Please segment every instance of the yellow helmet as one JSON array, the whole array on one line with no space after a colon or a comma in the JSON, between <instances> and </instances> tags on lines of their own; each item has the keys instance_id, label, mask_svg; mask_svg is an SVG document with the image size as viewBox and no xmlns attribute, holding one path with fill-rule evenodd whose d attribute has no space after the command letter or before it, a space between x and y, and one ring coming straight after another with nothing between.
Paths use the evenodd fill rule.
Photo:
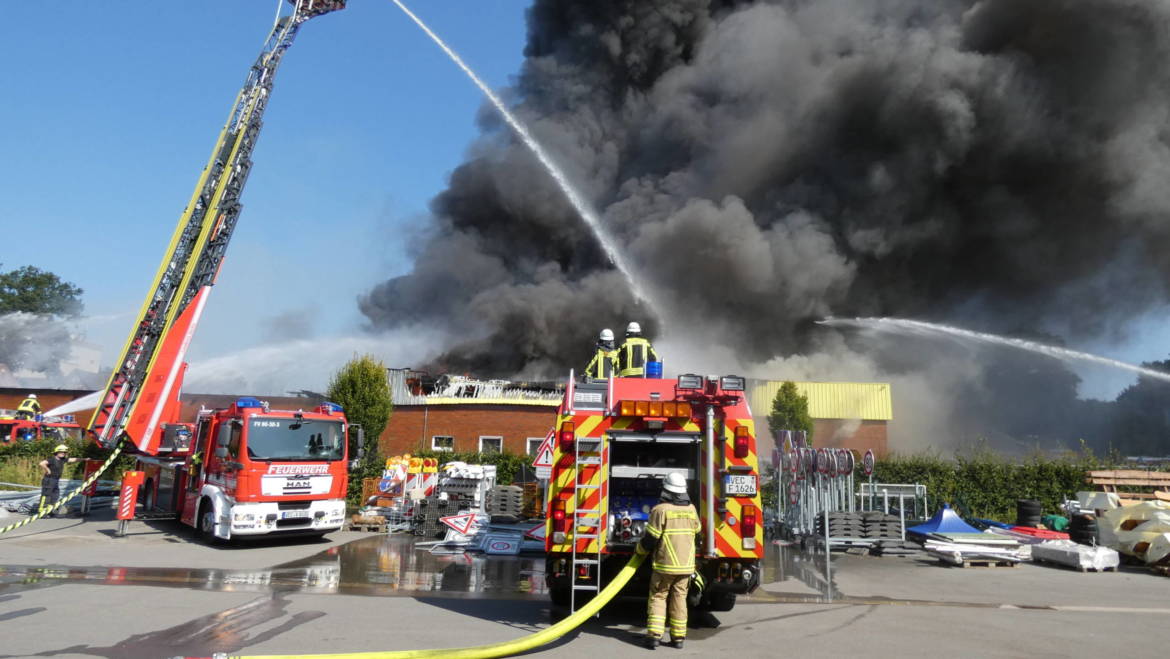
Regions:
<instances>
[{"instance_id":1,"label":"yellow helmet","mask_svg":"<svg viewBox=\"0 0 1170 659\"><path fill-rule=\"evenodd\" d=\"M54 449L54 453L64 452L68 452L68 448L69 447L64 444L58 444Z\"/></svg>"}]
</instances>

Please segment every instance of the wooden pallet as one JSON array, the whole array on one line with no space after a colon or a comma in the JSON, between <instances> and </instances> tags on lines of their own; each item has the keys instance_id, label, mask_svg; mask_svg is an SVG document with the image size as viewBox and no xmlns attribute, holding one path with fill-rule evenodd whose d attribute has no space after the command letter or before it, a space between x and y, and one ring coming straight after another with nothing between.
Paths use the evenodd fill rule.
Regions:
<instances>
[{"instance_id":1,"label":"wooden pallet","mask_svg":"<svg viewBox=\"0 0 1170 659\"><path fill-rule=\"evenodd\" d=\"M387 523L360 523L351 521L347 523L345 530L350 531L375 532L379 532L383 533L387 532Z\"/></svg>"},{"instance_id":2,"label":"wooden pallet","mask_svg":"<svg viewBox=\"0 0 1170 659\"><path fill-rule=\"evenodd\" d=\"M1044 559L1039 559L1034 557L1033 562L1057 566L1079 571L1083 573L1088 572L1116 572L1119 570L1117 566L1103 568L1097 568L1078 566L1072 566L1057 562Z\"/></svg>"},{"instance_id":3,"label":"wooden pallet","mask_svg":"<svg viewBox=\"0 0 1170 659\"><path fill-rule=\"evenodd\" d=\"M970 567L1016 567L1020 561L1003 560L982 558L980 559L967 559L958 564L939 559L941 563L950 566L965 568Z\"/></svg>"}]
</instances>

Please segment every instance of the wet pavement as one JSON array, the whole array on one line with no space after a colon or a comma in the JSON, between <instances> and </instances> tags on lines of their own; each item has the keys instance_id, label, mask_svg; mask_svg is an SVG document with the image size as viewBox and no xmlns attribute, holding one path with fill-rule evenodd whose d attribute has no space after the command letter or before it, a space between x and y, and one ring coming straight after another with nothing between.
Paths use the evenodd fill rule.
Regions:
<instances>
[{"instance_id":1,"label":"wet pavement","mask_svg":"<svg viewBox=\"0 0 1170 659\"><path fill-rule=\"evenodd\" d=\"M424 548L417 548L414 536L380 534L325 549L311 556L266 569L207 569L120 567L82 567L0 566L0 595L65 583L80 583L111 586L130 585L232 592L276 592L333 593L373 596L453 596L501 599L546 598L543 556L492 556L469 554L432 554Z\"/></svg>"},{"instance_id":2,"label":"wet pavement","mask_svg":"<svg viewBox=\"0 0 1170 659\"><path fill-rule=\"evenodd\" d=\"M45 563L0 566L0 658L29 656L130 658L225 653L337 652L418 647L457 647L517 638L547 626L566 612L551 607L544 589L542 555L432 554L415 536L347 533L328 541L284 539L242 547L209 547L178 536L141 530L142 535L107 545L124 560L101 565L60 567L61 562L95 557L77 548L104 542L77 531L76 536L32 535L20 542L0 541L0 558L35 555L14 550L36 546ZM855 649L875 656L904 655L912 643L930 643L930 625L977 619L1006 633L1034 633L1037 623L1053 629L1103 620L1130 636L1152 625L1167 629L1166 580L1138 573L1088 575L1033 566L1005 569L953 569L925 560L834 555L832 562L794 547L769 542L762 572L763 587L727 613L691 612L689 652L708 653L713 648L746 656L776 651L773 638L792 639L792 650L820 648L824 638L851 648L857 629L885 640L885 647L862 642ZM632 597L610 603L601 615L539 652L560 657L641 656L640 639L645 612L644 598ZM209 565L250 565L275 555L287 558L271 568L228 569ZM142 567L148 559L159 560L160 552L172 562L195 567ZM996 657L972 637L965 650ZM1150 634L1148 644L1170 642L1170 633ZM1053 633L1033 642L1061 645L1062 639ZM1080 645L1070 644L1063 656L1077 656ZM60 621L85 621L85 626L60 627Z\"/></svg>"}]
</instances>

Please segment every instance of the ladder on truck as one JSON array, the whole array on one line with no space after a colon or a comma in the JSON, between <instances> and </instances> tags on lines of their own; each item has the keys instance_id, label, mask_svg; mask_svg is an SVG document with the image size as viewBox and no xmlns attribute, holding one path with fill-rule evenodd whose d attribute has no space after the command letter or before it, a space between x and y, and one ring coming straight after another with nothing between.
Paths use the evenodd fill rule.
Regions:
<instances>
[{"instance_id":1,"label":"ladder on truck","mask_svg":"<svg viewBox=\"0 0 1170 659\"><path fill-rule=\"evenodd\" d=\"M164 409L181 384L182 362L210 288L215 282L241 209L240 198L252 165L252 155L278 67L304 20L345 7L346 0L287 0L291 8L281 5L273 26L234 103L191 198L179 220L155 278L120 357L87 427L106 448L117 443L124 434L131 437L141 452L152 453L157 449L157 432Z\"/></svg>"},{"instance_id":2,"label":"ladder on truck","mask_svg":"<svg viewBox=\"0 0 1170 659\"><path fill-rule=\"evenodd\" d=\"M584 437L577 435L574 442L574 499L572 551L571 561L572 587L570 595L570 614L576 611L576 593L580 591L592 592L595 596L601 591L601 549L605 540L604 535L606 526L603 522L605 511L601 509L600 484L603 474L592 483L581 483L581 477L587 468L604 469L603 458L603 437ZM585 545L593 544L595 551L580 551L581 540L585 540ZM585 568L586 576L583 581L579 572L580 566ZM592 494L596 494L595 503L590 504L588 500ZM590 529L582 534L581 528Z\"/></svg>"}]
</instances>

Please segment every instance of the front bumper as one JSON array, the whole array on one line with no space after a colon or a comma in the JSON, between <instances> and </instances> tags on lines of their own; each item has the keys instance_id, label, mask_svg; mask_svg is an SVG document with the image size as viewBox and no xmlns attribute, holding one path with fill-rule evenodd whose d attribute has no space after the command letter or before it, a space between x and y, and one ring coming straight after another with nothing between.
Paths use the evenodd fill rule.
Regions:
<instances>
[{"instance_id":1,"label":"front bumper","mask_svg":"<svg viewBox=\"0 0 1170 659\"><path fill-rule=\"evenodd\" d=\"M343 499L322 500L311 501L307 507L290 508L287 503L283 508L279 502L267 502L236 504L229 513L232 536L260 535L275 533L322 533L338 530L344 525L345 503Z\"/></svg>"}]
</instances>

